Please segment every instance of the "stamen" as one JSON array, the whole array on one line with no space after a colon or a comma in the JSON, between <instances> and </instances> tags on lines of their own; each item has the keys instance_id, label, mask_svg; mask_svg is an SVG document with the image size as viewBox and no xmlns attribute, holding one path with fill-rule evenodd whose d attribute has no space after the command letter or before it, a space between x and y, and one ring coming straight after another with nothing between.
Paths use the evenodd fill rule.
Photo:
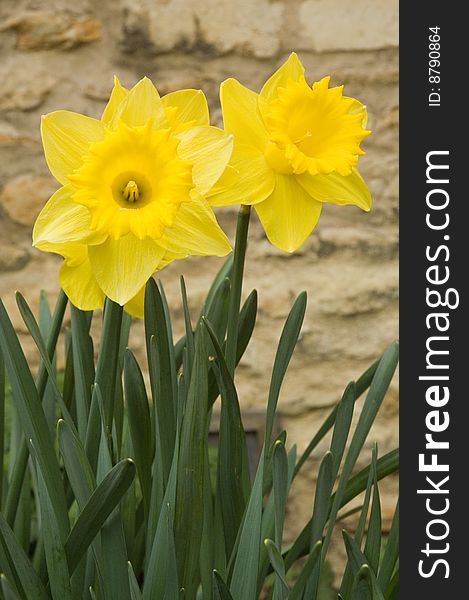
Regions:
<instances>
[{"instance_id":1,"label":"stamen","mask_svg":"<svg viewBox=\"0 0 469 600\"><path fill-rule=\"evenodd\" d=\"M125 200L129 202L133 203L137 201L140 195L138 186L135 181L129 180L122 193Z\"/></svg>"},{"instance_id":2,"label":"stamen","mask_svg":"<svg viewBox=\"0 0 469 600\"><path fill-rule=\"evenodd\" d=\"M303 141L307 138L309 138L313 136L313 134L309 129L305 134L298 139L293 142L295 144L301 143Z\"/></svg>"}]
</instances>

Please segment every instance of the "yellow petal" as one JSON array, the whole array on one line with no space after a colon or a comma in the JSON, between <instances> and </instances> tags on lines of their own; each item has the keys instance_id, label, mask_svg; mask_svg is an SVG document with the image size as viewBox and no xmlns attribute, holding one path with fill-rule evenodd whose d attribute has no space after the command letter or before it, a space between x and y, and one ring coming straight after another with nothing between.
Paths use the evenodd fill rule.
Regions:
<instances>
[{"instance_id":1,"label":"yellow petal","mask_svg":"<svg viewBox=\"0 0 469 600\"><path fill-rule=\"evenodd\" d=\"M59 281L61 286L73 305L82 310L92 310L103 307L105 295L98 285L92 271L89 259L87 258L80 264L76 267L67 260L64 261L59 272Z\"/></svg>"},{"instance_id":2,"label":"yellow petal","mask_svg":"<svg viewBox=\"0 0 469 600\"><path fill-rule=\"evenodd\" d=\"M168 125L166 117L163 103L156 88L148 78L144 77L129 91L122 104L122 109L120 113L120 118L130 127L143 126L151 119L157 127L164 127Z\"/></svg>"},{"instance_id":3,"label":"yellow petal","mask_svg":"<svg viewBox=\"0 0 469 600\"><path fill-rule=\"evenodd\" d=\"M142 318L144 317L144 306L145 286L143 286L139 292L132 299L125 303L124 308L126 312L135 317Z\"/></svg>"},{"instance_id":4,"label":"yellow petal","mask_svg":"<svg viewBox=\"0 0 469 600\"><path fill-rule=\"evenodd\" d=\"M255 147L235 141L234 150L229 164L236 172L238 176L236 181L228 180L226 189L220 188L223 178L217 183L217 190L206 196L211 206L220 206L232 204L255 204L261 202L272 193L275 183L275 176L273 170L269 167L263 154Z\"/></svg>"},{"instance_id":5,"label":"yellow petal","mask_svg":"<svg viewBox=\"0 0 469 600\"><path fill-rule=\"evenodd\" d=\"M128 94L128 90L122 86L117 76L114 76L114 86L109 100L103 112L101 119L103 122L110 126L114 126L120 116L120 112L119 108Z\"/></svg>"},{"instance_id":6,"label":"yellow petal","mask_svg":"<svg viewBox=\"0 0 469 600\"><path fill-rule=\"evenodd\" d=\"M348 100L352 103L348 111L349 114L357 114L362 113L362 125L363 129L367 128L368 119L368 115L366 106L356 99L354 98L344 96L344 99Z\"/></svg>"},{"instance_id":7,"label":"yellow petal","mask_svg":"<svg viewBox=\"0 0 469 600\"><path fill-rule=\"evenodd\" d=\"M265 83L259 95L259 109L262 115L264 115L269 103L277 97L279 87L285 87L290 80L298 81L304 77L304 68L296 53L292 52L286 61Z\"/></svg>"},{"instance_id":8,"label":"yellow petal","mask_svg":"<svg viewBox=\"0 0 469 600\"><path fill-rule=\"evenodd\" d=\"M366 184L357 170L353 169L351 174L347 176L342 176L337 173L312 175L305 173L297 176L297 180L304 189L315 199L321 202L327 202L342 205L346 205L353 204L366 211L369 211L371 207L371 194Z\"/></svg>"},{"instance_id":9,"label":"yellow petal","mask_svg":"<svg viewBox=\"0 0 469 600\"><path fill-rule=\"evenodd\" d=\"M218 180L226 167L232 153L233 147L233 136L218 128L210 126L196 126L176 134L180 141L178 148L178 154L181 158L189 161L193 163L192 175L197 191L201 194L205 194Z\"/></svg>"},{"instance_id":10,"label":"yellow petal","mask_svg":"<svg viewBox=\"0 0 469 600\"><path fill-rule=\"evenodd\" d=\"M105 240L105 235L96 233L90 229L90 213L87 208L74 202L71 198L73 191L72 186L64 186L55 192L43 208L38 216L33 229L33 245L42 250L48 251L44 244L61 244L72 242L100 243Z\"/></svg>"},{"instance_id":11,"label":"yellow petal","mask_svg":"<svg viewBox=\"0 0 469 600\"><path fill-rule=\"evenodd\" d=\"M90 143L101 141L104 135L104 126L101 121L76 113L68 111L55 111L42 117L41 124L41 134L47 163L51 172L58 181L64 185L68 183L68 177L73 171L81 166L83 157L87 154Z\"/></svg>"},{"instance_id":12,"label":"yellow petal","mask_svg":"<svg viewBox=\"0 0 469 600\"><path fill-rule=\"evenodd\" d=\"M89 255L93 272L100 287L107 296L119 304L123 305L134 297L145 284L156 269L164 253L163 249L158 246L150 237L140 240L130 233L116 240L109 238L102 244L95 246L89 246Z\"/></svg>"},{"instance_id":13,"label":"yellow petal","mask_svg":"<svg viewBox=\"0 0 469 600\"><path fill-rule=\"evenodd\" d=\"M220 87L220 99L222 108L224 125L226 131L233 133L238 141L255 147L262 151L268 141L267 131L264 125L258 109L258 95L241 84L236 80L231 78L223 82Z\"/></svg>"},{"instance_id":14,"label":"yellow petal","mask_svg":"<svg viewBox=\"0 0 469 600\"><path fill-rule=\"evenodd\" d=\"M68 266L73 267L81 265L88 257L88 245L76 242L72 242L60 244L56 244L47 242L43 242L40 249L43 251L58 254L65 258Z\"/></svg>"},{"instance_id":15,"label":"yellow petal","mask_svg":"<svg viewBox=\"0 0 469 600\"><path fill-rule=\"evenodd\" d=\"M193 121L195 125L209 125L209 113L207 101L205 95L201 90L190 89L186 89L169 93L161 98L165 109L172 107L177 109L175 116L176 121L181 124Z\"/></svg>"},{"instance_id":16,"label":"yellow petal","mask_svg":"<svg viewBox=\"0 0 469 600\"><path fill-rule=\"evenodd\" d=\"M318 221L321 211L322 204L313 199L296 181L294 176L277 174L274 192L263 202L254 206L267 235L271 243L283 250L289 252L295 251L307 238Z\"/></svg>"},{"instance_id":17,"label":"yellow petal","mask_svg":"<svg viewBox=\"0 0 469 600\"><path fill-rule=\"evenodd\" d=\"M228 239L218 224L213 212L203 198L194 196L192 200L181 204L172 227L167 228L162 236L158 241L167 251L181 255L207 255L224 256L232 250Z\"/></svg>"},{"instance_id":18,"label":"yellow petal","mask_svg":"<svg viewBox=\"0 0 469 600\"><path fill-rule=\"evenodd\" d=\"M238 171L232 166L229 163L224 170L221 176L215 184L204 197L208 198L226 190L228 188L230 188L239 183L240 176Z\"/></svg>"}]
</instances>

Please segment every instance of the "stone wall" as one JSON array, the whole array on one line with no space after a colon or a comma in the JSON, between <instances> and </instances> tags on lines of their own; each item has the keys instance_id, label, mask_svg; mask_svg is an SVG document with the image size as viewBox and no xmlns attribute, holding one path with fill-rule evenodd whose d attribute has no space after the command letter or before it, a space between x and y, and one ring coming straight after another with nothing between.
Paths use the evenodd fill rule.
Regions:
<instances>
[{"instance_id":1,"label":"stone wall","mask_svg":"<svg viewBox=\"0 0 469 600\"><path fill-rule=\"evenodd\" d=\"M311 81L331 73L333 83L344 83L347 95L356 96L368 105L373 133L366 141L361 170L374 195L374 207L368 215L353 207L326 206L317 229L300 250L290 257L270 246L255 218L251 230L245 289L258 288L260 305L257 330L237 376L244 408L259 408L264 406L275 345L291 303L300 289L308 290L309 304L302 335L280 401L281 426L289 431L289 440L302 450L349 380L358 376L397 335L397 119L398 113L397 0L81 0L0 0L0 293L12 315L33 363L36 359L14 305L14 290L21 289L34 307L40 288L55 298L59 260L30 248L31 227L39 210L57 186L46 168L39 138L39 115L62 107L99 117L116 73L128 87L147 74L163 93L186 87L203 88L209 98L214 124L222 124L217 95L219 82L230 75L256 90L292 49L298 51ZM216 259L191 259L171 266L160 274L171 302L177 330L182 332L182 313L178 290L178 274L185 273L192 308L197 309L220 262ZM317 451L295 488L290 510L289 531L294 534L312 508L313 477L321 451ZM378 440L381 455L397 444L397 388L393 385L369 440ZM394 508L396 479L384 484L384 521ZM220 222L230 235L234 234L235 209L218 210ZM134 325L132 344L138 355L143 353L141 322Z\"/></svg>"}]
</instances>

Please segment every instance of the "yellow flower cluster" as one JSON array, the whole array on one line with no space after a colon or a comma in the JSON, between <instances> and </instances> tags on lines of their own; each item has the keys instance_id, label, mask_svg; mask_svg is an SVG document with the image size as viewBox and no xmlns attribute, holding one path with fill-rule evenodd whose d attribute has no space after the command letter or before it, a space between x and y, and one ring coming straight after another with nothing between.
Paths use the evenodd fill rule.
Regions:
<instances>
[{"instance_id":1,"label":"yellow flower cluster","mask_svg":"<svg viewBox=\"0 0 469 600\"><path fill-rule=\"evenodd\" d=\"M64 257L59 276L60 284L74 305L86 311L102 306L106 295L132 314L142 316L144 286L151 275L172 261L191 255L227 255L232 248L210 207L241 203L254 206L270 242L289 253L297 249L316 226L323 202L354 204L368 211L372 202L368 189L355 167L362 152L359 144L367 136L365 107L357 100L343 96L341 87L329 87L328 76L310 87L304 78L304 68L294 52L256 94L232 78L222 83L220 93L225 131L210 125L206 98L200 90L181 90L162 97L147 77L127 91L117 79L101 120L68 111L59 111L43 116L41 130L46 159L51 171L62 186L49 200L38 217L33 232L33 244L41 250L59 254Z\"/></svg>"}]
</instances>

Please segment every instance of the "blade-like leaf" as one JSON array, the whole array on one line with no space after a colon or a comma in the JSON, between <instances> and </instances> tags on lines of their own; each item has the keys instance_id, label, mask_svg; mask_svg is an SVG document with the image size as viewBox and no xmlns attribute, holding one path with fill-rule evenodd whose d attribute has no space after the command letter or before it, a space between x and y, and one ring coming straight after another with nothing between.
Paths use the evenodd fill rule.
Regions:
<instances>
[{"instance_id":1,"label":"blade-like leaf","mask_svg":"<svg viewBox=\"0 0 469 600\"><path fill-rule=\"evenodd\" d=\"M195 341L195 356L185 412L182 424L179 455L175 517L175 541L178 554L177 560L180 584L186 591L187 595L191 597L193 588L197 585L197 575L203 526L204 464L208 412L207 395L207 363L204 339L204 328L198 328Z\"/></svg>"},{"instance_id":2,"label":"blade-like leaf","mask_svg":"<svg viewBox=\"0 0 469 600\"><path fill-rule=\"evenodd\" d=\"M189 368L187 371L187 379L190 380L190 369L193 363L195 352L194 338L194 334L192 324L187 295L184 277L182 275L180 279L181 292L184 316L185 328L186 333L185 336L186 344L188 355L188 362Z\"/></svg>"},{"instance_id":3,"label":"blade-like leaf","mask_svg":"<svg viewBox=\"0 0 469 600\"><path fill-rule=\"evenodd\" d=\"M95 377L93 350L93 344L88 329L88 321L86 313L76 308L72 305L71 310L72 344L75 391L75 398L77 410L78 429L81 439L85 441L87 423L91 402L92 387Z\"/></svg>"},{"instance_id":4,"label":"blade-like leaf","mask_svg":"<svg viewBox=\"0 0 469 600\"><path fill-rule=\"evenodd\" d=\"M272 540L266 539L264 543L268 553L269 559L276 576L273 596L274 600L283 600L288 597L289 587L285 577L285 566L280 552Z\"/></svg>"},{"instance_id":5,"label":"blade-like leaf","mask_svg":"<svg viewBox=\"0 0 469 600\"><path fill-rule=\"evenodd\" d=\"M128 420L137 471L142 491L146 515L149 515L151 488L151 471L153 456L153 442L149 407L143 377L138 364L130 350L125 350L124 377Z\"/></svg>"},{"instance_id":6,"label":"blade-like leaf","mask_svg":"<svg viewBox=\"0 0 469 600\"><path fill-rule=\"evenodd\" d=\"M37 456L54 513L62 539L68 534L69 528L68 513L60 470L49 429L40 402L38 393L32 377L25 357L6 311L2 302L0 300L0 345L2 349L17 410L24 433L27 439L32 441L37 451Z\"/></svg>"},{"instance_id":7,"label":"blade-like leaf","mask_svg":"<svg viewBox=\"0 0 469 600\"><path fill-rule=\"evenodd\" d=\"M322 542L318 541L311 551L305 564L299 576L288 597L289 600L299 600L303 597L303 593L319 558L321 552Z\"/></svg>"},{"instance_id":8,"label":"blade-like leaf","mask_svg":"<svg viewBox=\"0 0 469 600\"><path fill-rule=\"evenodd\" d=\"M134 570L131 563L128 561L128 569L129 583L131 595L131 600L142 600L142 597L139 585L135 575Z\"/></svg>"},{"instance_id":9,"label":"blade-like leaf","mask_svg":"<svg viewBox=\"0 0 469 600\"><path fill-rule=\"evenodd\" d=\"M234 600L226 584L223 580L218 572L215 569L213 572L213 600Z\"/></svg>"},{"instance_id":10,"label":"blade-like leaf","mask_svg":"<svg viewBox=\"0 0 469 600\"><path fill-rule=\"evenodd\" d=\"M264 446L266 454L270 446L275 413L282 383L289 363L298 339L305 314L307 298L306 292L302 292L298 297L292 307L285 323L280 339L273 368L268 400Z\"/></svg>"},{"instance_id":11,"label":"blade-like leaf","mask_svg":"<svg viewBox=\"0 0 469 600\"><path fill-rule=\"evenodd\" d=\"M344 531L343 532L343 536L346 548L348 558L356 575L358 575L357 580L366 578L369 591L369 596L370 600L384 600L382 593L379 589L375 574L369 565L365 556L360 549L354 538ZM351 597L355 597L353 591ZM365 565L366 569L363 568Z\"/></svg>"},{"instance_id":12,"label":"blade-like leaf","mask_svg":"<svg viewBox=\"0 0 469 600\"><path fill-rule=\"evenodd\" d=\"M288 459L284 443L279 440L274 444L273 459L273 488L275 519L275 543L278 548L281 548L283 539L283 530L286 511L289 484L288 475Z\"/></svg>"},{"instance_id":13,"label":"blade-like leaf","mask_svg":"<svg viewBox=\"0 0 469 600\"><path fill-rule=\"evenodd\" d=\"M63 535L57 518L49 491L43 474L41 462L37 454L38 453L31 439L32 454L35 458L39 468L37 470L37 486L41 518L41 522L48 525L41 530L43 539L50 586L53 598L59 598L65 600L73 600L70 576L64 544Z\"/></svg>"},{"instance_id":14,"label":"blade-like leaf","mask_svg":"<svg viewBox=\"0 0 469 600\"><path fill-rule=\"evenodd\" d=\"M235 549L236 553L230 584L230 592L234 600L255 600L257 591L261 540L262 507L264 471L264 449L260 458L256 475L242 525L238 545Z\"/></svg>"},{"instance_id":15,"label":"blade-like leaf","mask_svg":"<svg viewBox=\"0 0 469 600\"><path fill-rule=\"evenodd\" d=\"M136 472L135 465L131 459L124 459L114 466L94 491L81 512L65 544L70 572L73 572L81 558L109 516L118 504L133 481Z\"/></svg>"},{"instance_id":16,"label":"blade-like leaf","mask_svg":"<svg viewBox=\"0 0 469 600\"><path fill-rule=\"evenodd\" d=\"M217 475L217 490L219 497L223 521L227 557L231 554L246 506L250 485L246 442L237 393L231 376L229 372L215 332L208 320L204 321L215 351L219 367L215 372L218 376L222 400L220 420Z\"/></svg>"},{"instance_id":17,"label":"blade-like leaf","mask_svg":"<svg viewBox=\"0 0 469 600\"><path fill-rule=\"evenodd\" d=\"M373 572L377 574L379 564L381 547L382 525L381 514L380 497L376 473L377 449L376 446L373 450L372 464L373 482L373 495L368 529L364 551L366 557Z\"/></svg>"},{"instance_id":18,"label":"blade-like leaf","mask_svg":"<svg viewBox=\"0 0 469 600\"><path fill-rule=\"evenodd\" d=\"M176 431L177 382L176 380L175 365L170 358L174 355L174 348L168 337L168 326L165 309L161 293L155 281L151 278L147 283L145 295L145 330L150 379L153 401L156 411L156 421L158 436L160 440L160 460L165 485L168 478L172 461Z\"/></svg>"},{"instance_id":19,"label":"blade-like leaf","mask_svg":"<svg viewBox=\"0 0 469 600\"><path fill-rule=\"evenodd\" d=\"M0 512L0 568L4 573L9 574L10 582L18 591L22 599L48 600L49 597L39 577L23 549L16 539L15 535L3 517Z\"/></svg>"},{"instance_id":20,"label":"blade-like leaf","mask_svg":"<svg viewBox=\"0 0 469 600\"><path fill-rule=\"evenodd\" d=\"M305 463L312 452L334 424L338 412L339 404L336 404L335 406L302 454L295 468L295 476ZM379 363L379 359L369 367L357 380L355 384L356 392L356 398L358 398L368 389L370 385Z\"/></svg>"},{"instance_id":21,"label":"blade-like leaf","mask_svg":"<svg viewBox=\"0 0 469 600\"><path fill-rule=\"evenodd\" d=\"M99 387L102 396L104 411L104 420L107 434L110 438L112 431L117 374L118 357L122 320L123 307L107 298L105 303L101 336L98 358L96 367L95 382Z\"/></svg>"},{"instance_id":22,"label":"blade-like leaf","mask_svg":"<svg viewBox=\"0 0 469 600\"><path fill-rule=\"evenodd\" d=\"M381 563L381 566L378 573L378 582L380 589L384 592L387 588L390 582L399 554L399 501L396 507L390 531L387 540Z\"/></svg>"},{"instance_id":23,"label":"blade-like leaf","mask_svg":"<svg viewBox=\"0 0 469 600\"><path fill-rule=\"evenodd\" d=\"M398 344L392 344L387 350L383 356L373 378L348 450L329 517L329 525L326 534L323 547L323 557L325 556L335 523L336 519L351 473L386 393L396 368L398 360Z\"/></svg>"},{"instance_id":24,"label":"blade-like leaf","mask_svg":"<svg viewBox=\"0 0 469 600\"><path fill-rule=\"evenodd\" d=\"M286 552L285 562L287 571L297 559L305 555L309 552L311 525L311 518L301 532L293 544ZM371 467L369 465L354 476L350 478L340 503L339 509L347 504L366 489ZM377 460L377 478L379 480L395 472L399 469L399 452L396 448ZM334 501L335 493L332 498Z\"/></svg>"}]
</instances>

